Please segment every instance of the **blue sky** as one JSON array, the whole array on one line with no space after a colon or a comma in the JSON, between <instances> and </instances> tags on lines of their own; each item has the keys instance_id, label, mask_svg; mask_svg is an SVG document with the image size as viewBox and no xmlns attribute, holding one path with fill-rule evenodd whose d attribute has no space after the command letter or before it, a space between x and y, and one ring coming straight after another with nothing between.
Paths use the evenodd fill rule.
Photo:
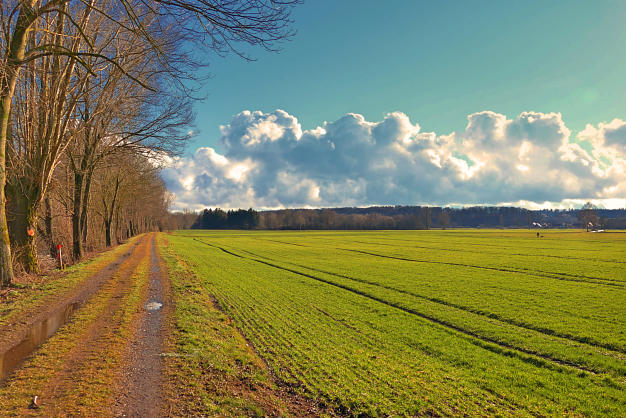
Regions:
<instances>
[{"instance_id":1,"label":"blue sky","mask_svg":"<svg viewBox=\"0 0 626 418\"><path fill-rule=\"evenodd\" d=\"M219 126L228 123L234 115L245 109L269 112L281 108L298 117L305 130L350 112L363 114L368 120L380 120L387 112L402 111L425 129L445 133L465 128L467 114L482 110L490 110L513 116L525 111L560 112L571 130L579 131L588 123L597 123L626 115L626 24L626 1L388 1L338 1L316 0L297 6L293 16L298 33L278 54L249 49L256 62L246 62L235 56L211 59L210 71L213 77L202 88L208 99L197 106L199 135L187 152L193 153L198 146L216 146L220 137Z\"/></svg>"},{"instance_id":2,"label":"blue sky","mask_svg":"<svg viewBox=\"0 0 626 418\"><path fill-rule=\"evenodd\" d=\"M309 1L294 8L293 20L298 33L276 53L246 48L257 60L249 63L236 56L211 57L211 77L202 88L207 98L196 106L198 130L184 157L176 159L162 173L168 187L175 195L174 208L239 207L270 208L392 204L511 204L529 207L576 207L589 200L606 207L626 207L626 24L626 1L375 1Z\"/></svg>"}]
</instances>

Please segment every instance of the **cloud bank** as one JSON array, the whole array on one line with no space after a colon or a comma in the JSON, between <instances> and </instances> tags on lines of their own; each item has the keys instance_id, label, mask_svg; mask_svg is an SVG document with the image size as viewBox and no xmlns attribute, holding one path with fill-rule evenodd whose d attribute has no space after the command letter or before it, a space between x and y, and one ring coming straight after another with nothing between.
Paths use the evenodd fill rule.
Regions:
<instances>
[{"instance_id":1,"label":"cloud bank","mask_svg":"<svg viewBox=\"0 0 626 418\"><path fill-rule=\"evenodd\" d=\"M166 185L175 197L174 209L212 207L233 208L328 207L347 206L428 204L433 205L510 204L530 206L561 205L567 206L590 199L608 207L626 207L626 122L618 119L595 126L589 125L581 132L573 135L563 121L560 113L525 112L513 119L489 110L469 115L465 131L442 135L432 132L424 132L402 112L388 113L382 121L370 122L358 114L349 114L311 130L303 130L296 118L281 109L271 113L244 111L236 115L229 124L221 127L223 155L212 148L199 148L192 157L172 159L162 173Z\"/></svg>"}]
</instances>

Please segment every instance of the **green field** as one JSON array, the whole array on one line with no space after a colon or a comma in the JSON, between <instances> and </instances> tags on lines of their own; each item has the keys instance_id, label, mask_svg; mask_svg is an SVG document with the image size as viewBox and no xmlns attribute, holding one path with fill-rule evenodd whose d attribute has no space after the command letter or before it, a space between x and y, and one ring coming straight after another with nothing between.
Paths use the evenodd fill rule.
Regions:
<instances>
[{"instance_id":1,"label":"green field","mask_svg":"<svg viewBox=\"0 0 626 418\"><path fill-rule=\"evenodd\" d=\"M599 234L568 231L544 231L541 239L531 231L460 230L456 231L286 232L187 231L168 235L168 252L183 261L262 357L281 382L343 414L413 414L626 415L626 234L612 233Z\"/></svg>"}]
</instances>

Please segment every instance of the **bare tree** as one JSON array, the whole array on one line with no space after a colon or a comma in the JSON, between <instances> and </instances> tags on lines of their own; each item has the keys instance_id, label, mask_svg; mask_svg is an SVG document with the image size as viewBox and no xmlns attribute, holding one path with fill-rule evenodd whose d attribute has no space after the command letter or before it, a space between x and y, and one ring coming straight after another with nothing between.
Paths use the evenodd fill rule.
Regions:
<instances>
[{"instance_id":1,"label":"bare tree","mask_svg":"<svg viewBox=\"0 0 626 418\"><path fill-rule=\"evenodd\" d=\"M73 65L80 64L91 74L94 70L84 61L85 57L97 56L113 64L130 78L145 87L150 87L124 70L124 63L115 56L96 53L88 49L68 49L64 36L65 28L53 36L51 42L28 41L33 29L41 20L54 19L73 28L74 38L89 43L89 36L84 30L85 21L74 18L76 10L84 10L83 16L97 13L117 25L127 33L144 38L156 51L165 72L169 73L183 86L184 70L167 65L167 49L155 41L154 33L160 30L166 31L173 26L177 26L178 40L202 45L220 53L231 51L249 59L238 46L241 42L273 49L276 43L290 35L290 7L296 0L226 0L215 4L202 0L5 0L0 3L0 23L3 33L0 39L2 55L0 59L0 286L11 282L13 275L9 234L7 223L4 189L7 179L6 148L10 122L10 115L16 87L23 67L30 62L47 56L66 57Z\"/></svg>"},{"instance_id":2,"label":"bare tree","mask_svg":"<svg viewBox=\"0 0 626 418\"><path fill-rule=\"evenodd\" d=\"M431 223L431 208L429 207L422 207L420 210L419 217L421 225L426 229L430 229Z\"/></svg>"},{"instance_id":3,"label":"bare tree","mask_svg":"<svg viewBox=\"0 0 626 418\"><path fill-rule=\"evenodd\" d=\"M443 209L440 213L438 217L438 222L442 229L446 229L446 228L450 223L450 216L447 210Z\"/></svg>"},{"instance_id":4,"label":"bare tree","mask_svg":"<svg viewBox=\"0 0 626 418\"><path fill-rule=\"evenodd\" d=\"M113 38L117 54L129 57L124 62L125 72L110 64L95 77L90 77L83 87L83 99L79 107L82 135L68 151L70 167L74 176L72 215L73 235L73 252L75 260L82 258L83 246L87 239L88 209L92 179L95 169L108 155L130 151L146 155L157 153L176 154L189 137L187 131L192 121L192 115L189 96L182 95L176 90L160 88L165 84L162 79L170 74L163 72L149 46L140 38L122 42ZM148 89L127 77L128 72L153 88ZM172 59L178 59L176 54L169 54ZM166 38L163 44L170 42Z\"/></svg>"},{"instance_id":5,"label":"bare tree","mask_svg":"<svg viewBox=\"0 0 626 418\"><path fill-rule=\"evenodd\" d=\"M164 229L171 230L183 230L190 229L196 220L198 218L199 214L188 209L186 209L181 212L168 212L166 228ZM266 228L265 223L262 228Z\"/></svg>"},{"instance_id":6,"label":"bare tree","mask_svg":"<svg viewBox=\"0 0 626 418\"><path fill-rule=\"evenodd\" d=\"M578 213L578 218L581 223L588 233L590 226L592 228L598 224L598 217L596 211L597 208L590 202L586 202L583 206Z\"/></svg>"},{"instance_id":7,"label":"bare tree","mask_svg":"<svg viewBox=\"0 0 626 418\"><path fill-rule=\"evenodd\" d=\"M35 240L35 224L37 211L44 198L53 172L61 156L80 127L76 126L75 110L80 96L79 87L88 76L87 72L79 76L76 72L76 61L67 55L44 55L30 61L26 66L25 77L17 87L15 93L11 136L6 143L6 150L8 174L6 186L11 205L11 217L10 228L12 241L20 248L20 260L26 271L35 273L38 268ZM80 25L74 26L68 24L67 9L61 13L36 21L32 26L30 42L43 44L55 43L70 51L78 51L82 46L82 39L75 34L79 31L85 31L88 25L91 12L84 8L78 18Z\"/></svg>"}]
</instances>

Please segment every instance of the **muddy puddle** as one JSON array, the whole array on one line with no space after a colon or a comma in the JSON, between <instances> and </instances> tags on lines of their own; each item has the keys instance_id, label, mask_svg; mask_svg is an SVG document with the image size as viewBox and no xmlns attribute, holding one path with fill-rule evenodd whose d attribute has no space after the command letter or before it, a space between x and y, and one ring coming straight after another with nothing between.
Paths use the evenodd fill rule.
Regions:
<instances>
[{"instance_id":1,"label":"muddy puddle","mask_svg":"<svg viewBox=\"0 0 626 418\"><path fill-rule=\"evenodd\" d=\"M146 305L146 309L149 311L153 311L158 310L162 307L162 303L161 303L154 301L152 302L151 302Z\"/></svg>"},{"instance_id":2,"label":"muddy puddle","mask_svg":"<svg viewBox=\"0 0 626 418\"><path fill-rule=\"evenodd\" d=\"M72 303L59 310L46 319L32 325L30 329L22 341L5 352L0 354L0 386L13 370L20 366L27 357L49 338L64 324L68 321L74 311L79 307L79 303Z\"/></svg>"}]
</instances>

